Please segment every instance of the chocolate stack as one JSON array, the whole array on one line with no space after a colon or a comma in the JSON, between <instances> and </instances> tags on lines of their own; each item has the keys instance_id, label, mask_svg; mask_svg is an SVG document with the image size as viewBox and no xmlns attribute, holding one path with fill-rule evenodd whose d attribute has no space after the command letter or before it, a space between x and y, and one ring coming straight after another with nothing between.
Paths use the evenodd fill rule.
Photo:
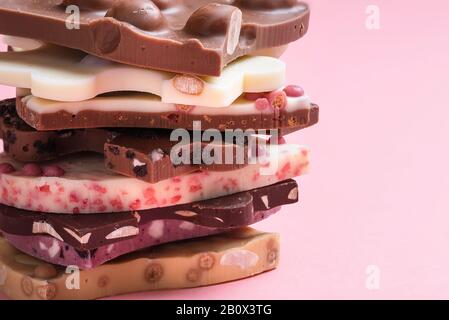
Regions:
<instances>
[{"instance_id":1,"label":"chocolate stack","mask_svg":"<svg viewBox=\"0 0 449 320\"><path fill-rule=\"evenodd\" d=\"M318 109L300 86L285 83L286 66L279 58L288 44L301 38L308 29L309 7L296 0L189 1L185 0L66 0L18 1L0 0L0 31L10 50L0 54L0 84L17 87L17 97L0 102L0 129L5 151L0 157L0 287L9 297L21 299L91 299L137 291L204 286L243 278L276 268L279 256L279 238L276 234L260 232L247 227L278 212L281 206L298 202L298 185L293 179L308 170L308 148L285 143L284 135L318 123Z\"/></svg>"}]
</instances>

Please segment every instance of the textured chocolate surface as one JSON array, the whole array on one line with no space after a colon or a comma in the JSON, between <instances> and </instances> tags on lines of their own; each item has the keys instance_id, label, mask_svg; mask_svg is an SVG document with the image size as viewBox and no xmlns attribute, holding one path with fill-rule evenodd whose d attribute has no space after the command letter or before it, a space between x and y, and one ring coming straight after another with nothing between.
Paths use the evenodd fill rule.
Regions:
<instances>
[{"instance_id":1,"label":"textured chocolate surface","mask_svg":"<svg viewBox=\"0 0 449 320\"><path fill-rule=\"evenodd\" d=\"M80 271L78 284L72 268L70 270L50 264L26 255L10 246L4 239L0 238L0 270L1 290L11 298L23 300L75 300L95 299L113 295L118 295L140 291L189 288L222 283L253 276L277 267L280 253L279 235L259 232L249 228L244 228L214 236L185 241L153 247L130 254L93 269Z\"/></svg>"},{"instance_id":2,"label":"textured chocolate surface","mask_svg":"<svg viewBox=\"0 0 449 320\"><path fill-rule=\"evenodd\" d=\"M196 225L224 230L250 225L265 218L264 213L283 205L291 204L298 202L298 186L294 180L287 180L277 184L219 198L176 206L141 211L110 214L88 215L61 215L21 210L0 204L0 230L6 233L25 236L48 235L62 241L80 251L93 250L99 247L137 237L152 222L160 220L175 220L184 221ZM120 229L124 231L119 236L107 239L109 234ZM126 232L138 231L128 236Z\"/></svg>"},{"instance_id":3,"label":"textured chocolate surface","mask_svg":"<svg viewBox=\"0 0 449 320\"><path fill-rule=\"evenodd\" d=\"M111 171L152 183L196 171L223 171L234 170L246 166L248 162L248 153L245 145L231 144L219 144L214 146L221 149L223 155L221 163L215 163L211 165L194 164L193 153L197 144L202 150L209 144L203 143L195 143L191 139L189 160L191 164L173 165L170 156L171 148L178 144L178 141L170 141L171 130L155 129L88 129L53 131L38 131L28 126L15 112L14 99L0 101L0 137L4 138L4 151L14 159L24 162L39 162L54 159L64 155L85 151L104 153L106 167ZM234 157L238 154L238 150L243 149L243 157L240 162L234 161L230 164L225 164L225 154L227 149L232 149Z\"/></svg>"},{"instance_id":4,"label":"textured chocolate surface","mask_svg":"<svg viewBox=\"0 0 449 320\"><path fill-rule=\"evenodd\" d=\"M112 127L164 128L169 129L184 128L192 131L194 121L200 121L203 130L216 129L223 131L227 129L279 129L283 131L297 131L315 125L319 119L319 107L314 104L311 108L307 108L290 111L288 109L278 110L273 109L271 113L254 112L254 114L228 114L224 115L204 114L189 114L190 106L179 106L179 111L155 113L150 112L108 111L88 110L72 113L64 110L51 113L37 113L29 108L19 97L16 102L18 115L31 126L39 130L56 130L90 128Z\"/></svg>"},{"instance_id":5,"label":"textured chocolate surface","mask_svg":"<svg viewBox=\"0 0 449 320\"><path fill-rule=\"evenodd\" d=\"M309 9L307 5L296 0L156 0L99 1L63 0L0 0L0 33L36 39L81 50L111 60L144 67L175 72L217 76L225 65L239 57L262 49L280 46L297 40L307 32L309 20ZM76 5L81 8L79 25L71 24L73 11L71 5Z\"/></svg>"}]
</instances>

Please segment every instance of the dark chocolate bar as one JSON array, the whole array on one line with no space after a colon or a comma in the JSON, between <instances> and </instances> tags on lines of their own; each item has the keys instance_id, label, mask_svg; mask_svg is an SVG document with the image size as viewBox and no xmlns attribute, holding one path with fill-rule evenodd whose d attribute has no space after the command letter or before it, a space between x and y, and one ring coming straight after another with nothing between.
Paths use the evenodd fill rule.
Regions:
<instances>
[{"instance_id":1,"label":"dark chocolate bar","mask_svg":"<svg viewBox=\"0 0 449 320\"><path fill-rule=\"evenodd\" d=\"M194 157L195 145L199 146L202 150L211 144L201 142L197 143L192 141L189 145L185 145L183 150L189 149L189 164L174 165L169 155L173 146L178 145L178 141L170 141L171 130L157 129L88 129L53 131L38 131L28 126L15 112L14 99L0 101L0 136L4 141L4 151L14 159L24 162L39 162L54 159L64 155L85 151L104 153L106 166L110 170L117 173L153 183L170 178L200 170L205 171L225 171L238 169L248 165L248 152L246 144L216 144L215 147L222 150L222 161L207 165L202 162L195 164ZM238 153L244 156L240 159L231 163L226 163L225 154L231 148L235 160Z\"/></svg>"},{"instance_id":2,"label":"dark chocolate bar","mask_svg":"<svg viewBox=\"0 0 449 320\"><path fill-rule=\"evenodd\" d=\"M309 7L304 3L294 0L131 0L124 1L104 0L13 0L0 0L0 34L4 34L36 39L51 43L82 50L91 54L107 59L143 67L183 73L218 76L225 65L241 56L257 52L262 49L277 47L296 41L307 32L309 21Z\"/></svg>"},{"instance_id":3,"label":"dark chocolate bar","mask_svg":"<svg viewBox=\"0 0 449 320\"><path fill-rule=\"evenodd\" d=\"M219 198L187 204L141 211L108 214L86 215L68 215L52 214L22 210L0 204L0 231L10 234L26 236L49 235L72 246L78 250L90 250L138 236L146 226L157 220L176 220L185 221L195 225L225 230L250 225L264 218L263 213L280 206L298 202L298 186L294 180L287 180L277 184Z\"/></svg>"}]
</instances>

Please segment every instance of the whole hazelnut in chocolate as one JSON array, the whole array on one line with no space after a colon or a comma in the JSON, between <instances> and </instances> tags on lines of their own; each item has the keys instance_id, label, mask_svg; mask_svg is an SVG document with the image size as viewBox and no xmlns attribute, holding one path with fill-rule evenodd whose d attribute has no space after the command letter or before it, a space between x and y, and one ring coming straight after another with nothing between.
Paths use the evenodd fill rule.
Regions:
<instances>
[{"instance_id":1,"label":"whole hazelnut in chocolate","mask_svg":"<svg viewBox=\"0 0 449 320\"><path fill-rule=\"evenodd\" d=\"M227 35L226 44L227 53L230 54L234 53L239 41L242 22L242 12L238 8L233 6L214 3L211 3L198 9L191 15L186 24L184 29L188 32L195 35L200 36Z\"/></svg>"},{"instance_id":2,"label":"whole hazelnut in chocolate","mask_svg":"<svg viewBox=\"0 0 449 320\"><path fill-rule=\"evenodd\" d=\"M120 21L127 22L135 26L140 29L148 31L156 30L164 23L164 19L162 14L160 10L153 1L147 0L129 0L123 1L123 0L116 3L112 8L107 11L106 16L108 17L112 17Z\"/></svg>"},{"instance_id":3,"label":"whole hazelnut in chocolate","mask_svg":"<svg viewBox=\"0 0 449 320\"><path fill-rule=\"evenodd\" d=\"M119 0L63 0L62 3L63 6L75 5L79 7L80 9L85 10L106 10L112 7L113 7L114 3L118 1Z\"/></svg>"},{"instance_id":4,"label":"whole hazelnut in chocolate","mask_svg":"<svg viewBox=\"0 0 449 320\"><path fill-rule=\"evenodd\" d=\"M240 6L252 9L267 9L288 8L292 7L299 2L298 1L298 0L237 0L235 5L240 5Z\"/></svg>"}]
</instances>

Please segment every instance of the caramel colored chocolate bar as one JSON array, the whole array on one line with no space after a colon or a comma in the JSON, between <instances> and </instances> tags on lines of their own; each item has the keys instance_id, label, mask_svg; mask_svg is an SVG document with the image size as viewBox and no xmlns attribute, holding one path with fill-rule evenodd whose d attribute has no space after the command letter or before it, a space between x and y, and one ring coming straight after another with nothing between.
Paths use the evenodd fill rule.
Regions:
<instances>
[{"instance_id":1,"label":"caramel colored chocolate bar","mask_svg":"<svg viewBox=\"0 0 449 320\"><path fill-rule=\"evenodd\" d=\"M136 0L119 1L59 0L14 0L0 0L0 33L4 34L30 38L81 50L103 58L137 66L181 73L218 76L225 65L237 58L263 49L285 45L299 39L307 32L309 20L309 9L307 5L296 0L236 0L230 1L192 0L156 0L152 1Z\"/></svg>"},{"instance_id":2,"label":"caramel colored chocolate bar","mask_svg":"<svg viewBox=\"0 0 449 320\"><path fill-rule=\"evenodd\" d=\"M85 215L63 215L23 210L0 204L0 230L5 233L24 236L43 235L49 236L64 242L78 250L88 250L130 239L139 237L141 231L146 230L156 221L162 221L162 225L169 220L177 220L188 231L194 225L216 228L222 231L253 224L265 217L264 212L271 210L283 205L292 204L298 202L298 186L296 182L290 179L273 185L218 198L164 208L157 208L148 210L109 214ZM154 237L154 241L161 237Z\"/></svg>"},{"instance_id":3,"label":"caramel colored chocolate bar","mask_svg":"<svg viewBox=\"0 0 449 320\"><path fill-rule=\"evenodd\" d=\"M279 235L270 233L265 233L246 228L218 235L159 246L127 255L114 261L93 269L80 271L74 268L68 269L52 265L23 254L9 245L6 241L0 238L0 289L11 298L16 299L48 300L55 299L94 299L128 293L153 290L188 288L210 285L246 278L276 268L279 262Z\"/></svg>"}]
</instances>

